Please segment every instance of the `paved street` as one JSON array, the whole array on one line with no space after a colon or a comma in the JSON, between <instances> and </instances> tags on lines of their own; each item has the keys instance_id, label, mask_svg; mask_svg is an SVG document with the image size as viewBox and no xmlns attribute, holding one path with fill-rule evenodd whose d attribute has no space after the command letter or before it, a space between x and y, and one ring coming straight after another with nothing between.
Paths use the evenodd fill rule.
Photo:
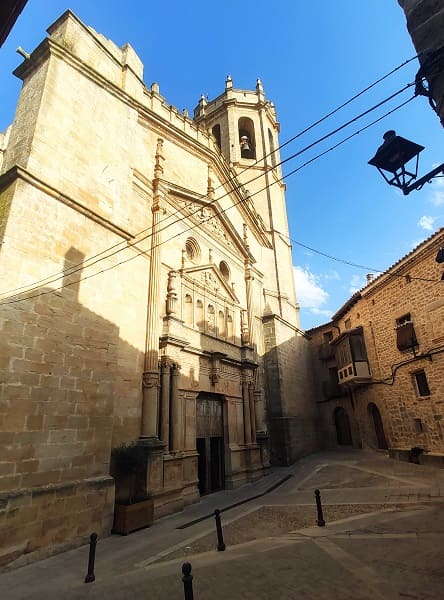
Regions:
<instances>
[{"instance_id":1,"label":"paved street","mask_svg":"<svg viewBox=\"0 0 444 600\"><path fill-rule=\"evenodd\" d=\"M383 453L350 450L318 453L288 468L273 468L267 477L256 483L211 495L181 513L159 520L150 528L125 537L113 536L99 541L97 548L96 581L87 585L83 581L86 572L88 551L87 545L0 575L0 598L7 600L29 599L140 598L179 600L184 597L180 570L185 559L193 566L195 599L284 599L288 598L331 599L424 599L441 598L444 581L442 538L444 531L444 471L391 460ZM217 552L213 517L181 529L177 528L227 506L242 503L222 513L227 548L225 552ZM327 524L324 528L317 527L313 491L316 487L321 490Z\"/></svg>"}]
</instances>

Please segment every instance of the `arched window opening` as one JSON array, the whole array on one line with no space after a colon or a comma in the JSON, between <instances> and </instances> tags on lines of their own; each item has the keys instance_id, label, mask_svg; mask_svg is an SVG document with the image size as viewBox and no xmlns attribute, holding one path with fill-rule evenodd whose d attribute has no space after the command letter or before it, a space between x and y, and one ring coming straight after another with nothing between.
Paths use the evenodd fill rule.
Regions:
<instances>
[{"instance_id":1,"label":"arched window opening","mask_svg":"<svg viewBox=\"0 0 444 600\"><path fill-rule=\"evenodd\" d=\"M229 281L230 275L230 270L226 262L225 261L221 261L219 265L219 268L221 273L223 277L226 281Z\"/></svg>"},{"instance_id":2,"label":"arched window opening","mask_svg":"<svg viewBox=\"0 0 444 600\"><path fill-rule=\"evenodd\" d=\"M274 140L272 131L268 128L269 147L271 162L273 167L277 166L276 165L276 160L275 151Z\"/></svg>"},{"instance_id":3,"label":"arched window opening","mask_svg":"<svg viewBox=\"0 0 444 600\"><path fill-rule=\"evenodd\" d=\"M231 315L229 314L227 317L227 337L230 339L232 339L234 334L233 325L233 319Z\"/></svg>"},{"instance_id":4,"label":"arched window opening","mask_svg":"<svg viewBox=\"0 0 444 600\"><path fill-rule=\"evenodd\" d=\"M188 238L186 241L185 246L186 254L188 259L193 262L198 262L200 257L201 252L200 249L199 245L195 239L193 238Z\"/></svg>"},{"instance_id":5,"label":"arched window opening","mask_svg":"<svg viewBox=\"0 0 444 600\"><path fill-rule=\"evenodd\" d=\"M226 333L225 320L225 315L224 313L221 309L218 313L218 332L220 336L225 337Z\"/></svg>"},{"instance_id":6,"label":"arched window opening","mask_svg":"<svg viewBox=\"0 0 444 600\"><path fill-rule=\"evenodd\" d=\"M239 119L238 125L239 135L239 140L241 153L241 157L249 159L256 159L256 149L254 129L254 125L252 120L246 117L243 117Z\"/></svg>"},{"instance_id":7,"label":"arched window opening","mask_svg":"<svg viewBox=\"0 0 444 600\"><path fill-rule=\"evenodd\" d=\"M207 308L207 318L208 330L212 332L214 332L215 328L215 310L213 305L209 304Z\"/></svg>"},{"instance_id":8,"label":"arched window opening","mask_svg":"<svg viewBox=\"0 0 444 600\"><path fill-rule=\"evenodd\" d=\"M192 297L190 294L186 294L184 304L184 312L183 319L186 325L191 325L193 324L193 304Z\"/></svg>"},{"instance_id":9,"label":"arched window opening","mask_svg":"<svg viewBox=\"0 0 444 600\"><path fill-rule=\"evenodd\" d=\"M212 129L212 133L216 141L216 143L220 150L221 150L221 129L219 124L215 124Z\"/></svg>"},{"instance_id":10,"label":"arched window opening","mask_svg":"<svg viewBox=\"0 0 444 600\"><path fill-rule=\"evenodd\" d=\"M196 302L196 323L198 328L200 329L204 329L204 320L203 305L202 300L198 299Z\"/></svg>"}]
</instances>

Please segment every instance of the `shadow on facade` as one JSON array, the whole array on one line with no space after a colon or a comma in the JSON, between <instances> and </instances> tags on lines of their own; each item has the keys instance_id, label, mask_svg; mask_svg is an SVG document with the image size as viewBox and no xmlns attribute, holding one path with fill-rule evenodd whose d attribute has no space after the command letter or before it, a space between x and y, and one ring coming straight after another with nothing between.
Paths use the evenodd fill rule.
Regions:
<instances>
[{"instance_id":1,"label":"shadow on facade","mask_svg":"<svg viewBox=\"0 0 444 600\"><path fill-rule=\"evenodd\" d=\"M264 358L265 385L267 400L267 414L270 434L271 452L271 463L279 465L289 465L299 458L320 449L317 407L313 400L314 396L314 386L312 368L310 363L309 340L300 334L295 334L290 340L276 345L278 325L273 324L271 320L266 319L264 323L266 352Z\"/></svg>"},{"instance_id":2,"label":"shadow on facade","mask_svg":"<svg viewBox=\"0 0 444 600\"><path fill-rule=\"evenodd\" d=\"M14 296L14 302L0 305L1 340L0 435L3 468L0 480L0 503L3 509L0 519L0 564L9 562L20 555L81 540L94 529L99 533L109 533L112 523L114 499L114 482L109 473L111 447L123 439L136 439L140 433L140 383L143 354L119 337L119 328L113 323L84 307L78 300L80 271L70 277L65 275L61 292L43 286L31 293ZM65 256L65 270L82 262L84 256L72 247Z\"/></svg>"}]
</instances>

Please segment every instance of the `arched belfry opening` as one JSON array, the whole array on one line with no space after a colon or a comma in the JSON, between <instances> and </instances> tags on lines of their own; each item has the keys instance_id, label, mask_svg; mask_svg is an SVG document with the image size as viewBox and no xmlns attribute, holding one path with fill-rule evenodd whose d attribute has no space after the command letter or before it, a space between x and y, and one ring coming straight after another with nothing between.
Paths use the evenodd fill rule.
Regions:
<instances>
[{"instance_id":1,"label":"arched belfry opening","mask_svg":"<svg viewBox=\"0 0 444 600\"><path fill-rule=\"evenodd\" d=\"M239 139L241 158L252 159L256 159L256 144L254 128L254 124L251 118L245 117L241 117L238 122L238 127Z\"/></svg>"},{"instance_id":2,"label":"arched belfry opening","mask_svg":"<svg viewBox=\"0 0 444 600\"><path fill-rule=\"evenodd\" d=\"M275 167L276 165L276 161L275 148L274 139L272 131L268 128L269 148L270 158L272 166Z\"/></svg>"},{"instance_id":3,"label":"arched belfry opening","mask_svg":"<svg viewBox=\"0 0 444 600\"><path fill-rule=\"evenodd\" d=\"M217 124L212 127L212 135L214 136L216 143L220 150L221 150L222 146L221 133L221 128L219 124Z\"/></svg>"}]
</instances>

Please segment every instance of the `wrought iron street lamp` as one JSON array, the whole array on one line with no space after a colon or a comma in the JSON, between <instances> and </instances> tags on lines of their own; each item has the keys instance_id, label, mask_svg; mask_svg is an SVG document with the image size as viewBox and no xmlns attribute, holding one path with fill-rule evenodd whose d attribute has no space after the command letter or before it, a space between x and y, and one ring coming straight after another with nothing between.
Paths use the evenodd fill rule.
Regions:
<instances>
[{"instance_id":1,"label":"wrought iron street lamp","mask_svg":"<svg viewBox=\"0 0 444 600\"><path fill-rule=\"evenodd\" d=\"M404 195L408 195L411 191L420 189L426 183L438 176L444 175L444 163L440 165L422 177L417 179L419 156L424 147L397 135L393 129L385 133L383 137L384 141L368 164L376 167L388 184L400 188ZM413 166L405 166L412 161Z\"/></svg>"}]
</instances>

